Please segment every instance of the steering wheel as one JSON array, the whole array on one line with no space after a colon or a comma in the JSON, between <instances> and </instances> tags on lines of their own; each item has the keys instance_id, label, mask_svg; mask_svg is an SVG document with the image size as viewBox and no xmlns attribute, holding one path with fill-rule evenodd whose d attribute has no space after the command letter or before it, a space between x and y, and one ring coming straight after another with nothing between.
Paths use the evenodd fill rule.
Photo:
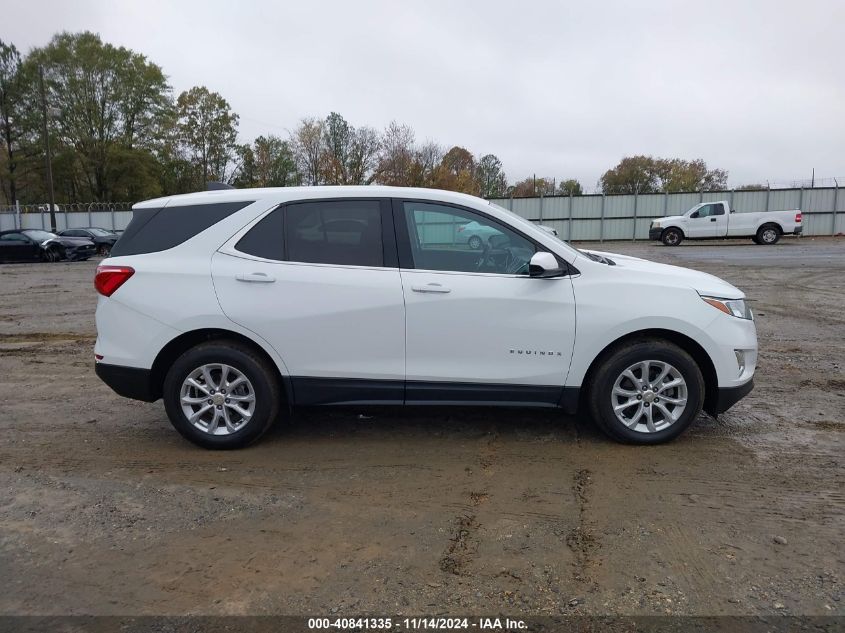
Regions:
<instances>
[{"instance_id":1,"label":"steering wheel","mask_svg":"<svg viewBox=\"0 0 845 633\"><path fill-rule=\"evenodd\" d=\"M495 272L500 272L498 263L493 257L493 246L488 242L484 242L482 252L475 264L475 272L485 272L485 267L492 267ZM504 272L510 272L516 261L516 259L511 251L511 248L506 246L499 251L504 254L506 258L502 267Z\"/></svg>"}]
</instances>

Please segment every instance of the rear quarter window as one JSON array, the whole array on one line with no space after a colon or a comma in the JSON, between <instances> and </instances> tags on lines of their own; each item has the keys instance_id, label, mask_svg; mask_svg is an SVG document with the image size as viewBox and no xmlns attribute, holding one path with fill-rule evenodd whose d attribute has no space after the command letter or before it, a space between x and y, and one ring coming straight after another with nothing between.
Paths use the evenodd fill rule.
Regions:
<instances>
[{"instance_id":1,"label":"rear quarter window","mask_svg":"<svg viewBox=\"0 0 845 633\"><path fill-rule=\"evenodd\" d=\"M111 250L111 256L135 255L161 251L177 246L252 203L253 201L232 202L140 209L133 210L132 221Z\"/></svg>"}]
</instances>

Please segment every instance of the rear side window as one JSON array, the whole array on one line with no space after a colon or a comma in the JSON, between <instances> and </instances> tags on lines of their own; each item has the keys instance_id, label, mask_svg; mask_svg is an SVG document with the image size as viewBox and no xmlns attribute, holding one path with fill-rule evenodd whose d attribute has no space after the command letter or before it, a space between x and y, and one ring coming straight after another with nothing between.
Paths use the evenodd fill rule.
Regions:
<instances>
[{"instance_id":1,"label":"rear side window","mask_svg":"<svg viewBox=\"0 0 845 633\"><path fill-rule=\"evenodd\" d=\"M353 200L297 203L289 205L284 210L284 231L287 249L287 261L297 262L368 266L383 266L384 262L380 205L379 201Z\"/></svg>"},{"instance_id":2,"label":"rear side window","mask_svg":"<svg viewBox=\"0 0 845 633\"><path fill-rule=\"evenodd\" d=\"M283 249L284 245L284 221L283 208L281 207L272 211L252 227L238 242L235 247L240 252L268 259L282 261L284 257Z\"/></svg>"},{"instance_id":3,"label":"rear side window","mask_svg":"<svg viewBox=\"0 0 845 633\"><path fill-rule=\"evenodd\" d=\"M128 227L115 244L111 251L112 256L134 255L162 251L176 246L195 236L225 218L248 205L254 201L231 202L134 210L132 219Z\"/></svg>"}]
</instances>

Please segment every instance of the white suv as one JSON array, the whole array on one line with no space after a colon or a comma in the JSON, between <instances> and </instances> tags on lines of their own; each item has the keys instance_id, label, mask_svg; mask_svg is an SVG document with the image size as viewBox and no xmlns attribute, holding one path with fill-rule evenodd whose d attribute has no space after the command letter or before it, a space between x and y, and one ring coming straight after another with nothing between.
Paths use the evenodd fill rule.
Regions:
<instances>
[{"instance_id":1,"label":"white suv","mask_svg":"<svg viewBox=\"0 0 845 633\"><path fill-rule=\"evenodd\" d=\"M526 220L482 199L446 191L381 187L314 187L215 191L163 198L135 205L132 222L97 271L95 286L100 294L97 310L96 372L117 394L146 401L161 399L174 426L184 437L207 448L239 448L259 438L275 420L295 406L361 404L555 406L573 415L581 406L609 436L624 442L652 444L676 438L704 409L715 416L752 390L757 354L756 328L741 291L712 275L624 256L579 251ZM456 229L473 222L484 228L487 239L472 246Z\"/></svg>"}]
</instances>

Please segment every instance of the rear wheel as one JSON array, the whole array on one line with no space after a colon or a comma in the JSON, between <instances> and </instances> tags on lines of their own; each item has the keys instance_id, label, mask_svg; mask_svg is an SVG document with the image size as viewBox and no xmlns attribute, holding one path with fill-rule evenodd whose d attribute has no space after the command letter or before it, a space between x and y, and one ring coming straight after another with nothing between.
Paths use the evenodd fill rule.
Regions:
<instances>
[{"instance_id":1,"label":"rear wheel","mask_svg":"<svg viewBox=\"0 0 845 633\"><path fill-rule=\"evenodd\" d=\"M111 246L107 244L101 244L97 249L98 256L99 255L105 257L109 256L111 250Z\"/></svg>"},{"instance_id":2,"label":"rear wheel","mask_svg":"<svg viewBox=\"0 0 845 633\"><path fill-rule=\"evenodd\" d=\"M280 388L275 373L267 361L247 347L234 342L214 341L190 349L177 359L168 372L164 382L163 395L166 412L176 430L187 439L201 447L213 449L233 449L243 447L255 441L264 434L278 415L280 404Z\"/></svg>"},{"instance_id":3,"label":"rear wheel","mask_svg":"<svg viewBox=\"0 0 845 633\"><path fill-rule=\"evenodd\" d=\"M667 246L678 246L683 240L683 233L679 229L675 228L669 228L662 232L661 239L662 243Z\"/></svg>"},{"instance_id":4,"label":"rear wheel","mask_svg":"<svg viewBox=\"0 0 845 633\"><path fill-rule=\"evenodd\" d=\"M777 243L781 236L780 228L774 224L765 224L759 228L755 237L760 244L767 245L772 245Z\"/></svg>"},{"instance_id":5,"label":"rear wheel","mask_svg":"<svg viewBox=\"0 0 845 633\"><path fill-rule=\"evenodd\" d=\"M704 398L704 381L700 370L692 357L678 346L663 340L647 339L625 345L604 359L593 377L588 395L589 410L594 421L610 437L620 442L636 444L658 444L672 440L682 433L700 413Z\"/></svg>"},{"instance_id":6,"label":"rear wheel","mask_svg":"<svg viewBox=\"0 0 845 633\"><path fill-rule=\"evenodd\" d=\"M473 250L480 250L482 247L482 239L478 236L472 236L468 242L469 247Z\"/></svg>"}]
</instances>

